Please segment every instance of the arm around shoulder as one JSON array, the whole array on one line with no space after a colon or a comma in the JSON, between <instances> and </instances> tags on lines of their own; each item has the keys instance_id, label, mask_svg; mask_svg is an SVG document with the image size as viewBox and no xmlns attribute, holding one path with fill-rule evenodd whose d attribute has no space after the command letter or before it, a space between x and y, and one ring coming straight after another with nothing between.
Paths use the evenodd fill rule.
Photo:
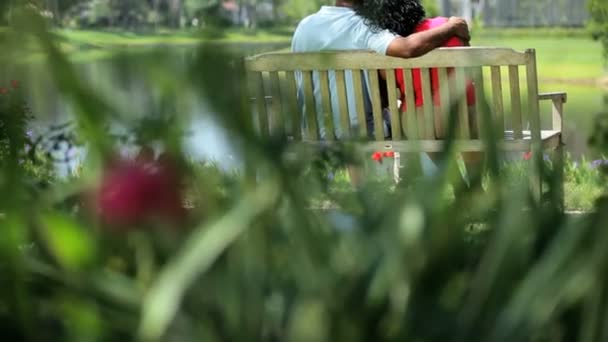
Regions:
<instances>
[{"instance_id":1,"label":"arm around shoulder","mask_svg":"<svg viewBox=\"0 0 608 342\"><path fill-rule=\"evenodd\" d=\"M406 37L396 37L389 45L386 52L387 55L395 57L410 58L422 56L432 50L441 46L450 38L454 36L458 36L464 41L468 42L470 38L467 23L461 18L451 17L445 25L429 30L411 34Z\"/></svg>"}]
</instances>

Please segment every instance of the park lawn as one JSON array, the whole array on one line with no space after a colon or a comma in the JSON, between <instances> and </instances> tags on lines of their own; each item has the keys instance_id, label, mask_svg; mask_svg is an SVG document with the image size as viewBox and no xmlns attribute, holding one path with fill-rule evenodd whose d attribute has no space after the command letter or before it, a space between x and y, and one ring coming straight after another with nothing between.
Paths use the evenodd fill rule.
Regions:
<instances>
[{"instance_id":1,"label":"park lawn","mask_svg":"<svg viewBox=\"0 0 608 342\"><path fill-rule=\"evenodd\" d=\"M55 31L58 37L75 45L81 45L85 46L90 45L101 48L124 47L150 46L159 45L191 45L206 42L241 43L268 43L283 42L288 43L291 38L291 31L287 29L275 28L271 29L259 29L255 31L250 31L239 29L224 29L193 31L159 31L155 33L139 33L124 31L101 31L79 30L70 30L64 29Z\"/></svg>"},{"instance_id":2,"label":"park lawn","mask_svg":"<svg viewBox=\"0 0 608 342\"><path fill-rule=\"evenodd\" d=\"M508 47L520 51L530 48L535 48L537 57L537 65L540 78L551 79L594 80L602 76L603 72L602 68L603 64L602 55L601 44L591 39L584 36L580 37L557 37L551 36L545 37L538 35L527 37L518 36L498 37L494 37L486 35L479 35L479 37L472 36L472 44L476 46L491 46Z\"/></svg>"},{"instance_id":3,"label":"park lawn","mask_svg":"<svg viewBox=\"0 0 608 342\"><path fill-rule=\"evenodd\" d=\"M580 30L565 31L564 35L552 34L541 35L547 30L534 34L528 30L509 30L510 34L499 35L481 32L473 36L473 46L495 46L508 47L518 50L524 50L528 48L536 48L539 74L540 78L553 79L595 80L601 76L603 63L602 58L601 45L582 34ZM232 29L196 32L192 31L185 32L165 31L154 33L141 34L121 31L99 31L61 30L55 31L67 48L87 47L108 48L141 47L159 45L194 45L206 42L241 44L283 43L288 44L291 38L292 28L283 27L272 29L259 29L254 32L237 29ZM528 32L530 35L518 35L517 32ZM568 36L567 32L576 32Z\"/></svg>"}]
</instances>

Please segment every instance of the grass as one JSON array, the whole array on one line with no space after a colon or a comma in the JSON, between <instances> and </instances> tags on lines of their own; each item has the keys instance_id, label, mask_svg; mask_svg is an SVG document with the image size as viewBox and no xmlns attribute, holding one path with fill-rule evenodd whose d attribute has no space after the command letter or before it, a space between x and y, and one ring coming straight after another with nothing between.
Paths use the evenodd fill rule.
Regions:
<instances>
[{"instance_id":1,"label":"grass","mask_svg":"<svg viewBox=\"0 0 608 342\"><path fill-rule=\"evenodd\" d=\"M593 209L596 200L603 195L608 195L607 172L603 173L601 168L593 165L591 161L583 159L579 162L568 157L565 162L564 172L565 210L572 212L580 211L587 212ZM329 176L327 196L316 199L313 204L314 207L326 209L334 206L332 198L346 198L351 195L353 191L348 174L343 170L337 170ZM390 189L395 187L391 177L392 163L385 162L381 165L375 163L367 166L369 186L379 189ZM508 184L512 184L514 189L527 180L529 169L528 161L520 160L503 164L503 171ZM447 198L452 198L451 194L446 194Z\"/></svg>"}]
</instances>

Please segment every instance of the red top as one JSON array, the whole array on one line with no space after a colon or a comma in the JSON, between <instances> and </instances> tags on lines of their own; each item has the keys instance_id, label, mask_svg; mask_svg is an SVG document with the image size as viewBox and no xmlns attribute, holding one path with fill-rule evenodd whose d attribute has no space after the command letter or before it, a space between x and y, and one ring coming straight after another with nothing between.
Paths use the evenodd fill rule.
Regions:
<instances>
[{"instance_id":1,"label":"red top","mask_svg":"<svg viewBox=\"0 0 608 342\"><path fill-rule=\"evenodd\" d=\"M415 103L416 107L420 107L424 104L420 69L411 69L412 74L414 90ZM439 87L440 85L438 73L438 69L432 68L430 70L431 88L433 99L434 106L440 106ZM419 32L431 29L442 25L448 21L448 18L444 17L436 17L434 18L426 19L423 21L416 27L415 32ZM402 111L406 111L405 88L402 69L395 70L397 82L401 92ZM475 90L472 81L467 80L466 88L467 104L471 105L475 104ZM464 46L461 40L457 37L451 37L442 47L455 47ZM448 75L453 74L453 68L448 68Z\"/></svg>"}]
</instances>

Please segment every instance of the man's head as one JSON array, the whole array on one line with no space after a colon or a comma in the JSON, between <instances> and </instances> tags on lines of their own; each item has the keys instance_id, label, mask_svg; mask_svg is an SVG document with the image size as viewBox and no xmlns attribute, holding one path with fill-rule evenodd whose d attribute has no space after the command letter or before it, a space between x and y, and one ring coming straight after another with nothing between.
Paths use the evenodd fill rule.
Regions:
<instances>
[{"instance_id":1,"label":"man's head","mask_svg":"<svg viewBox=\"0 0 608 342\"><path fill-rule=\"evenodd\" d=\"M423 7L418 0L353 0L347 1L343 0L342 2L350 3L356 13L362 16L371 27L382 30L385 29L402 36L406 36L414 32L415 27L425 18L425 12Z\"/></svg>"}]
</instances>

